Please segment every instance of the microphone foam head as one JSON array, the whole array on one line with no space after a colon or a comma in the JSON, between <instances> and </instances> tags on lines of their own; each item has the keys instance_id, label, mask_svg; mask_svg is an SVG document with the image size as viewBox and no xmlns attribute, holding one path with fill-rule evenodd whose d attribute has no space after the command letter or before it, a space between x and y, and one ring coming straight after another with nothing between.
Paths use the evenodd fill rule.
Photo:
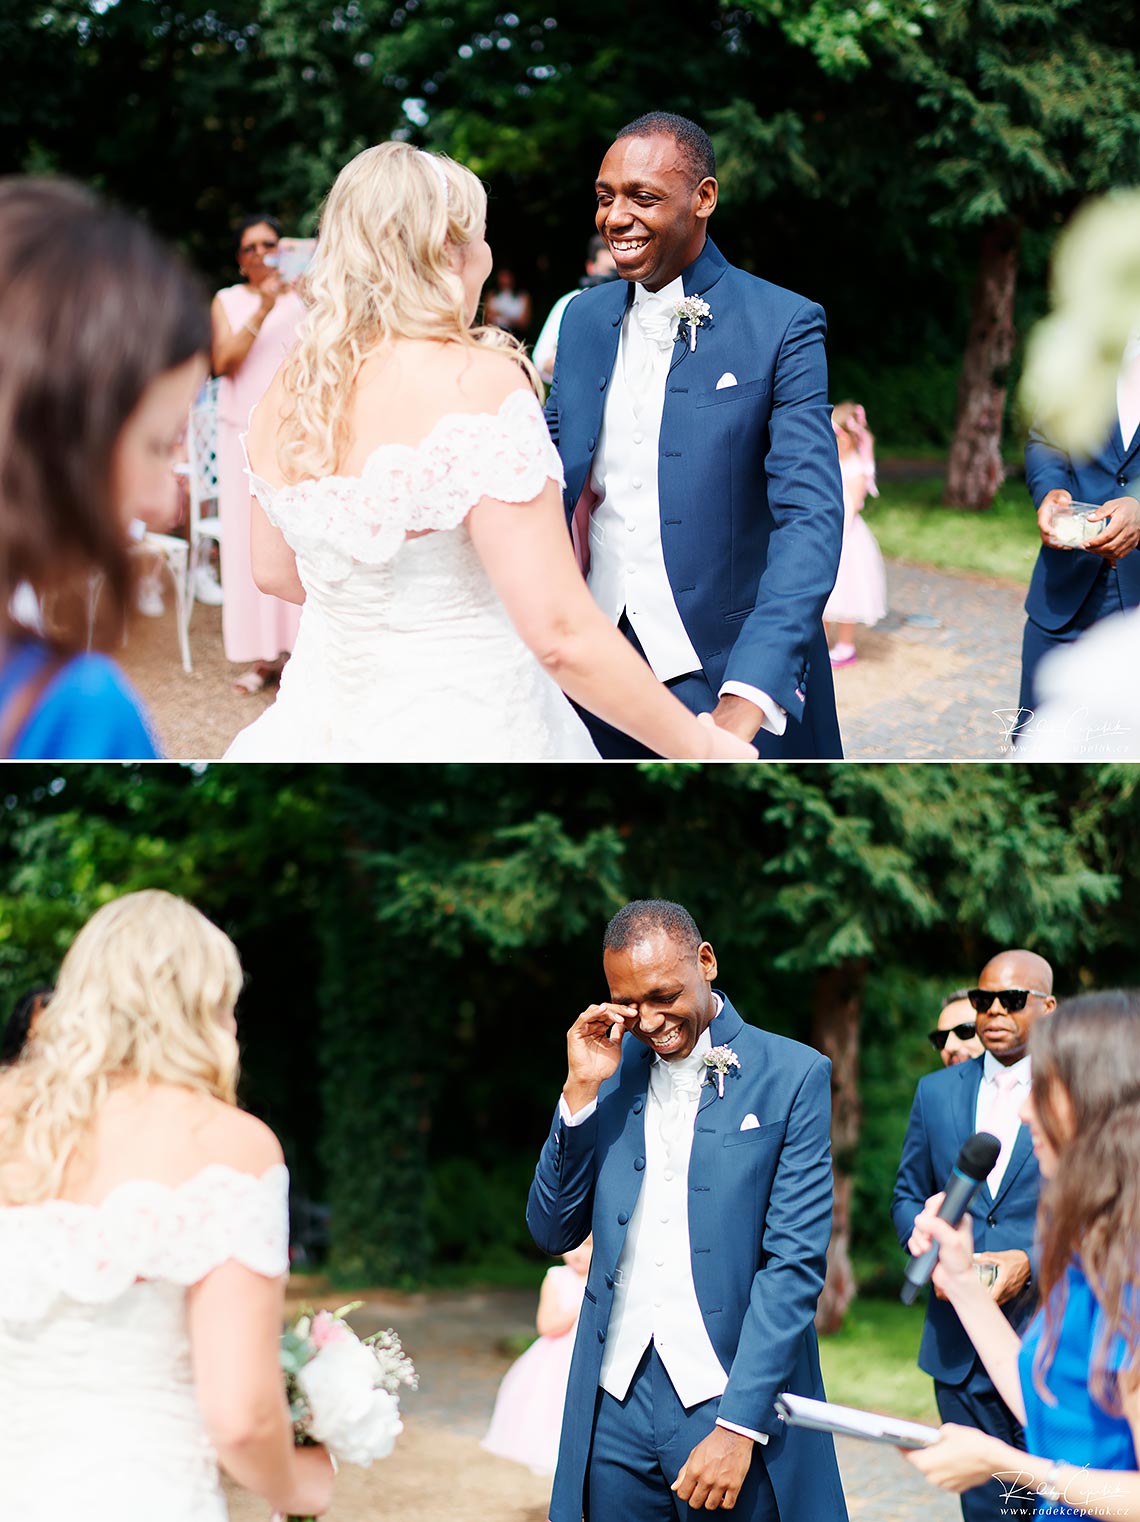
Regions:
<instances>
[{"instance_id":1,"label":"microphone foam head","mask_svg":"<svg viewBox=\"0 0 1140 1522\"><path fill-rule=\"evenodd\" d=\"M995 1165L1001 1149L1001 1144L998 1138L984 1131L975 1133L968 1138L961 1149L956 1166L958 1172L977 1181L984 1181Z\"/></svg>"}]
</instances>

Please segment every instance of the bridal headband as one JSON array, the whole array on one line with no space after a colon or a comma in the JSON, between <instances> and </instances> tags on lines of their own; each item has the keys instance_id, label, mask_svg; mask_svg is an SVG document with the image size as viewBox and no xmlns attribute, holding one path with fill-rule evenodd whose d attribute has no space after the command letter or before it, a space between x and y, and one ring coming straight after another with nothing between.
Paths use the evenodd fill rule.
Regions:
<instances>
[{"instance_id":1,"label":"bridal headband","mask_svg":"<svg viewBox=\"0 0 1140 1522\"><path fill-rule=\"evenodd\" d=\"M446 174L436 156L426 150L420 149L416 151L430 163L434 173L437 177L444 195L445 207L450 205L450 184Z\"/></svg>"}]
</instances>

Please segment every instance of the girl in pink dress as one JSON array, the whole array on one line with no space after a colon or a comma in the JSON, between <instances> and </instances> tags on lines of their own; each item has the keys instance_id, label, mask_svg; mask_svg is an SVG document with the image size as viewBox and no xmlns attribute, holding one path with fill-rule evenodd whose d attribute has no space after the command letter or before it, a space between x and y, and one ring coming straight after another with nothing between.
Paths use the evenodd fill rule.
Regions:
<instances>
[{"instance_id":1,"label":"girl in pink dress","mask_svg":"<svg viewBox=\"0 0 1140 1522\"><path fill-rule=\"evenodd\" d=\"M489 1429L481 1446L492 1453L529 1466L534 1473L553 1475L556 1466L571 1357L592 1251L592 1237L580 1247L564 1255L563 1265L550 1267L543 1282L537 1318L538 1338L506 1373L499 1388Z\"/></svg>"},{"instance_id":2,"label":"girl in pink dress","mask_svg":"<svg viewBox=\"0 0 1140 1522\"><path fill-rule=\"evenodd\" d=\"M833 408L832 421L837 440L844 495L845 517L841 556L835 585L824 610L824 624L838 623L838 638L832 643L829 629L831 666L849 665L856 660L855 624L874 625L887 614L886 578L883 557L874 536L861 515L867 495L879 496L875 481L874 439L867 425L863 406L846 401Z\"/></svg>"},{"instance_id":3,"label":"girl in pink dress","mask_svg":"<svg viewBox=\"0 0 1140 1522\"><path fill-rule=\"evenodd\" d=\"M220 380L218 403L218 463L223 597L222 618L224 652L229 661L254 664L235 682L238 691L253 692L277 677L295 641L301 606L261 593L254 582L250 561L250 487L239 437L248 427L249 416L293 345L305 309L299 297L281 279L273 263L280 233L273 218L247 218L238 231L237 263L246 281L217 292L212 305L213 367Z\"/></svg>"}]
</instances>

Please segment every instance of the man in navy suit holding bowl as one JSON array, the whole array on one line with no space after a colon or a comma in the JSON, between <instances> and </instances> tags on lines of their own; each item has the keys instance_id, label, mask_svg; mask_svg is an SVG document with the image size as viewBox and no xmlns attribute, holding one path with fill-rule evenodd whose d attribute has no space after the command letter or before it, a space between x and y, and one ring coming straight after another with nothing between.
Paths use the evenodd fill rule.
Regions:
<instances>
[{"instance_id":1,"label":"man in navy suit holding bowl","mask_svg":"<svg viewBox=\"0 0 1140 1522\"><path fill-rule=\"evenodd\" d=\"M827 392L824 313L818 305L730 266L706 233L718 196L712 142L698 125L679 116L655 112L624 127L606 154L596 180L597 223L623 279L581 294L565 313L547 417L566 475L566 505L579 557L596 600L683 703L758 746L761 758L840 758L842 753L822 612L835 579L844 529L842 489ZM645 749L587 715L596 745L609 758L644 757Z\"/></svg>"}]
</instances>

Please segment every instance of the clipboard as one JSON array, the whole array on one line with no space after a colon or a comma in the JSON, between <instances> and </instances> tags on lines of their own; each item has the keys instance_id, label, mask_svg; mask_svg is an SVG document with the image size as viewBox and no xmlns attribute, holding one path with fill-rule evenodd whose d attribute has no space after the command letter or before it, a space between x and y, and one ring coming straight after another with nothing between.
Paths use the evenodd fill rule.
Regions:
<instances>
[{"instance_id":1,"label":"clipboard","mask_svg":"<svg viewBox=\"0 0 1140 1522\"><path fill-rule=\"evenodd\" d=\"M775 1399L775 1408L780 1418L790 1425L911 1449L925 1448L937 1442L941 1436L938 1429L924 1424L821 1401L785 1392Z\"/></svg>"}]
</instances>

